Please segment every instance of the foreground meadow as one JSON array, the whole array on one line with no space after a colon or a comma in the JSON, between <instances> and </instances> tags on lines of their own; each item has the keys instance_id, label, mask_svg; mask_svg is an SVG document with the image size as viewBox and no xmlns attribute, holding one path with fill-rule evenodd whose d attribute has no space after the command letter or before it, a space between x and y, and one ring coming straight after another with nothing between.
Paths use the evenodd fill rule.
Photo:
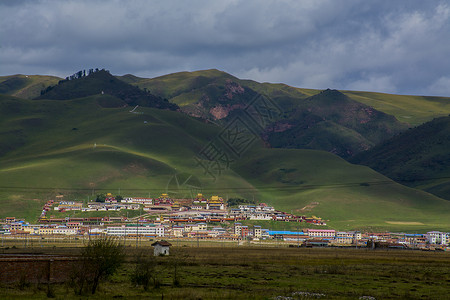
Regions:
<instances>
[{"instance_id":1,"label":"foreground meadow","mask_svg":"<svg viewBox=\"0 0 450 300\"><path fill-rule=\"evenodd\" d=\"M448 299L450 288L450 253L394 250L341 249L331 248L243 247L203 246L198 247L172 247L170 257L152 257L152 247L137 247L126 246L126 261L117 273L101 284L95 295L85 294L81 296L75 295L72 282L51 285L21 282L11 285L2 285L0 291L0 299L40 299L51 297L58 299L95 299L118 298L135 299L139 298L156 299L346 299ZM80 254L80 248L58 247L46 247L42 248L2 248L2 253L34 253L76 255ZM147 289L142 285L132 284L131 278L136 269L136 260L146 265L151 274Z\"/></svg>"}]
</instances>

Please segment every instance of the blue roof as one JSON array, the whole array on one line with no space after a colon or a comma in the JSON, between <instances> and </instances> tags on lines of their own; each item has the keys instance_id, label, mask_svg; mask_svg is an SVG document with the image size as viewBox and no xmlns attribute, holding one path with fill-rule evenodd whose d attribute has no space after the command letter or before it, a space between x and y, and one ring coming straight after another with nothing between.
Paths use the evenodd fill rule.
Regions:
<instances>
[{"instance_id":1,"label":"blue roof","mask_svg":"<svg viewBox=\"0 0 450 300\"><path fill-rule=\"evenodd\" d=\"M269 235L305 235L305 233L304 232L300 232L284 231L273 231L269 230Z\"/></svg>"}]
</instances>

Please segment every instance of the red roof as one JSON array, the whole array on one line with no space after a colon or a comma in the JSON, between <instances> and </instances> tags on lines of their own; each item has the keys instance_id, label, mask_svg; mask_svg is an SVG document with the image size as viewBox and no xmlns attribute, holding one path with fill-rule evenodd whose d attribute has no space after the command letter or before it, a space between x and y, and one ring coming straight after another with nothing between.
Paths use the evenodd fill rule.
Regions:
<instances>
[{"instance_id":1,"label":"red roof","mask_svg":"<svg viewBox=\"0 0 450 300\"><path fill-rule=\"evenodd\" d=\"M152 246L155 246L159 244L159 245L164 246L172 246L172 244L166 241L158 241L154 243L153 242Z\"/></svg>"}]
</instances>

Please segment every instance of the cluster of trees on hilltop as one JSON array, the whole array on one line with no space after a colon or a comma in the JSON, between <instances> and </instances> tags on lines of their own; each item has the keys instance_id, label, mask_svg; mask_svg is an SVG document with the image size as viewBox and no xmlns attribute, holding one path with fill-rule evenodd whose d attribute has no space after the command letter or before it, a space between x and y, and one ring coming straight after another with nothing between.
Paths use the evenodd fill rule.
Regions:
<instances>
[{"instance_id":1,"label":"cluster of trees on hilltop","mask_svg":"<svg viewBox=\"0 0 450 300\"><path fill-rule=\"evenodd\" d=\"M121 80L110 74L110 72L104 69L90 69L87 74L85 70L81 70L61 81L55 86L49 87L45 90L41 91L41 95L34 99L38 100L42 99L49 100L68 100L102 94L109 95L118 98L114 100L108 99L99 99L99 105L107 108L139 105L140 106L157 108L162 109L177 110L180 108L174 103L170 103L168 100L152 94L147 90L141 90L139 87L131 85Z\"/></svg>"},{"instance_id":2,"label":"cluster of trees on hilltop","mask_svg":"<svg viewBox=\"0 0 450 300\"><path fill-rule=\"evenodd\" d=\"M78 79L83 77L88 76L94 73L101 71L105 71L109 73L109 71L104 69L99 70L98 68L95 68L95 70L93 69L89 69L88 71L88 75L86 75L86 70L81 70L77 72L72 75L65 78L65 80L61 80L60 82L62 82L70 80Z\"/></svg>"},{"instance_id":3,"label":"cluster of trees on hilltop","mask_svg":"<svg viewBox=\"0 0 450 300\"><path fill-rule=\"evenodd\" d=\"M78 79L88 76L101 71L109 72L108 70L95 68L96 69L91 68L90 70L89 68L87 75L86 74L86 70L81 70L73 74L58 82L58 85L63 83L67 81ZM42 90L41 89L40 95L43 95L47 93L53 89L56 85L54 86L48 86L46 89Z\"/></svg>"}]
</instances>

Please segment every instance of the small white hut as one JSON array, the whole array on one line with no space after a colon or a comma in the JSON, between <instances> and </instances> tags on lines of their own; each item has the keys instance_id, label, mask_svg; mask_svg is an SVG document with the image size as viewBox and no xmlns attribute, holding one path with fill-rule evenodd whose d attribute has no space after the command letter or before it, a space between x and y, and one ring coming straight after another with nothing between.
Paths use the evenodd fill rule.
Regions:
<instances>
[{"instance_id":1,"label":"small white hut","mask_svg":"<svg viewBox=\"0 0 450 300\"><path fill-rule=\"evenodd\" d=\"M158 241L152 244L152 245L154 248L154 256L165 255L169 255L169 250L171 245L172 247L172 244L166 241Z\"/></svg>"}]
</instances>

